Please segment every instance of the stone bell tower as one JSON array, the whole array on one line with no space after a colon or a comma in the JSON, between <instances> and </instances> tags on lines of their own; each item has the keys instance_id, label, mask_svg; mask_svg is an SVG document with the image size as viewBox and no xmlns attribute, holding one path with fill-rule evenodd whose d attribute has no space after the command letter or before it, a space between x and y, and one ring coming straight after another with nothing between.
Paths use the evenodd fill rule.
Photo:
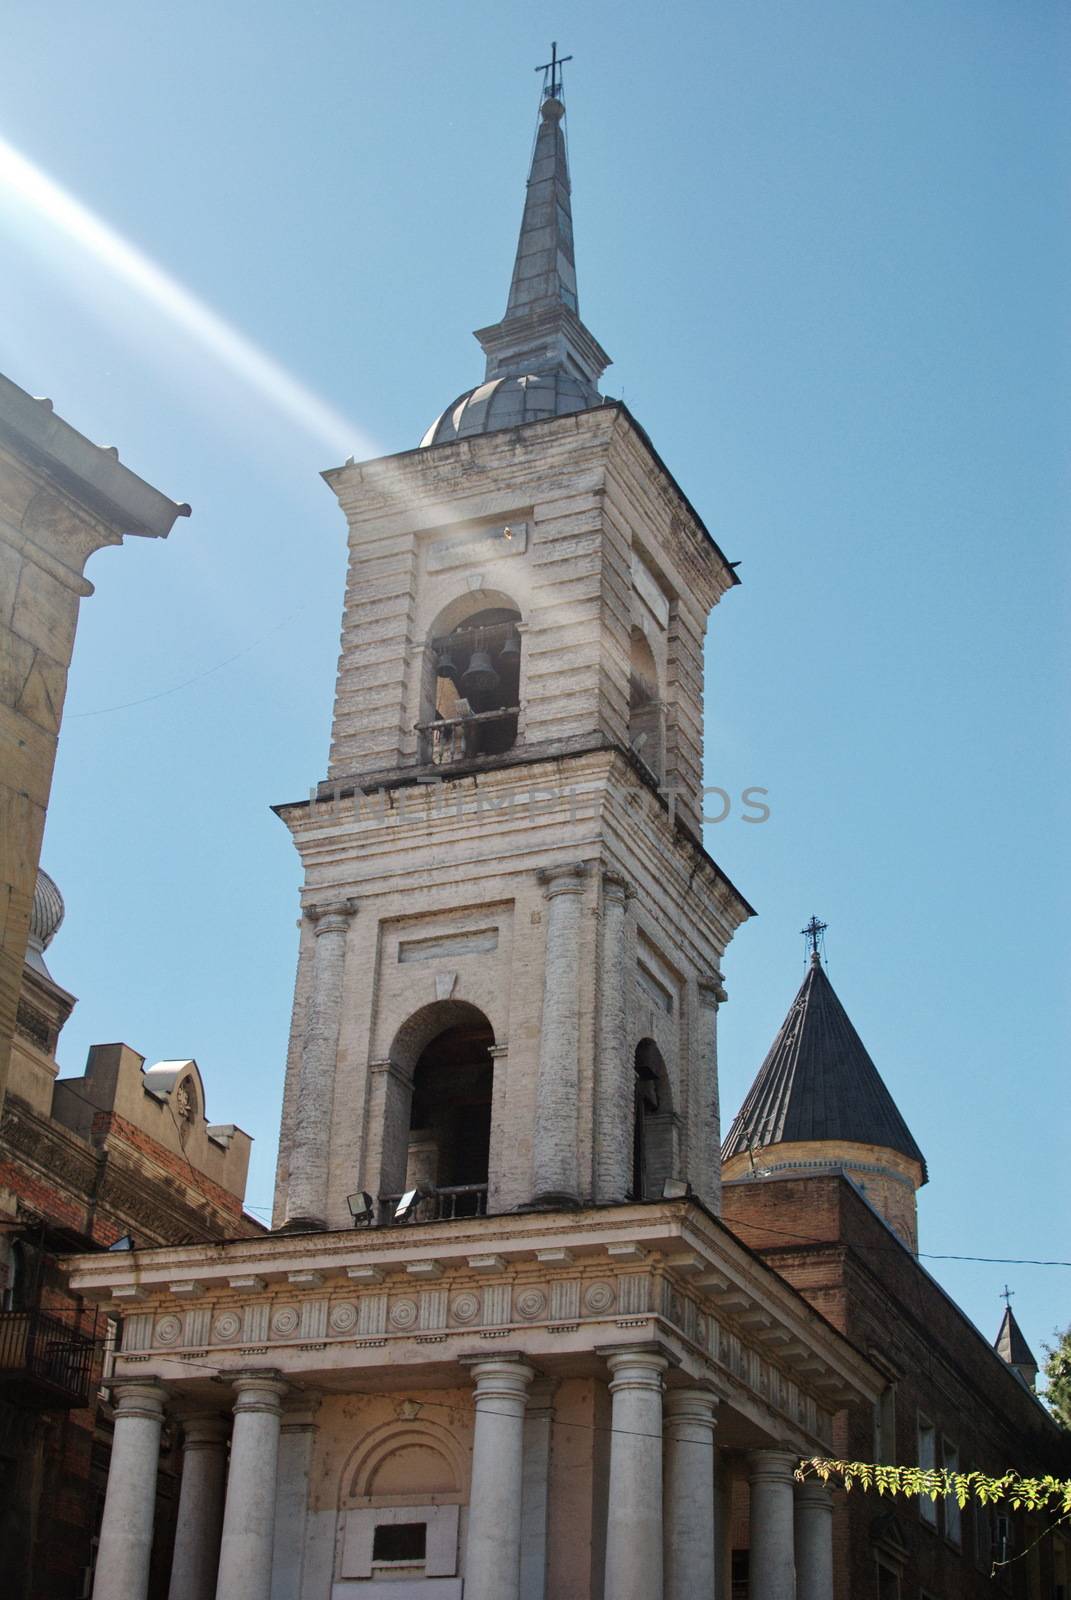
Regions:
<instances>
[{"instance_id":1,"label":"stone bell tower","mask_svg":"<svg viewBox=\"0 0 1071 1600\"><path fill-rule=\"evenodd\" d=\"M324 473L349 523L349 564L328 775L307 801L278 808L304 862L303 923L283 1115L275 1223L295 1230L348 1225L348 1196L368 1192L382 1221L403 1192L417 1188L424 1219L661 1197L666 1183L686 1185L713 1210L719 1199L716 1021L724 947L750 908L700 845L703 639L710 610L737 578L625 405L601 397L597 382L610 359L579 317L562 98L544 97L505 317L476 335L487 357L486 380L451 403L414 450Z\"/></svg>"}]
</instances>

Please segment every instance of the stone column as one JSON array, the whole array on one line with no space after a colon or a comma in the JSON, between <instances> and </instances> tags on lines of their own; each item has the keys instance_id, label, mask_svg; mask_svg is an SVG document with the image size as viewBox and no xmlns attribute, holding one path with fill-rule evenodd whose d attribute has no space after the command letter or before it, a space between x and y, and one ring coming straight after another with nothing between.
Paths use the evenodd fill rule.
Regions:
<instances>
[{"instance_id":1,"label":"stone column","mask_svg":"<svg viewBox=\"0 0 1071 1600\"><path fill-rule=\"evenodd\" d=\"M270 1600L278 1448L285 1384L275 1372L239 1374L234 1380L236 1399L221 1548L215 1600Z\"/></svg>"},{"instance_id":2,"label":"stone column","mask_svg":"<svg viewBox=\"0 0 1071 1600\"><path fill-rule=\"evenodd\" d=\"M532 1207L578 1205L577 1118L579 1079L579 974L583 863L545 871L541 875L548 903L543 1000L534 1138Z\"/></svg>"},{"instance_id":3,"label":"stone column","mask_svg":"<svg viewBox=\"0 0 1071 1600\"><path fill-rule=\"evenodd\" d=\"M794 1510L793 1475L799 1456L787 1450L763 1449L749 1453L750 1513L750 1538L749 1593L757 1600L795 1600Z\"/></svg>"},{"instance_id":4,"label":"stone column","mask_svg":"<svg viewBox=\"0 0 1071 1600\"><path fill-rule=\"evenodd\" d=\"M605 1600L663 1600L662 1391L667 1359L652 1349L624 1349L608 1352L608 1365L611 1373L612 1419L605 1570Z\"/></svg>"},{"instance_id":5,"label":"stone column","mask_svg":"<svg viewBox=\"0 0 1071 1600\"><path fill-rule=\"evenodd\" d=\"M632 1123L635 1097L633 1064L628 1054L625 932L627 891L624 881L613 874L603 875L600 964L600 990L598 1072L596 1088L596 1152L597 1200L604 1203L624 1201L632 1187Z\"/></svg>"},{"instance_id":6,"label":"stone column","mask_svg":"<svg viewBox=\"0 0 1071 1600\"><path fill-rule=\"evenodd\" d=\"M712 1600L715 1578L715 1538L713 1512L715 1485L714 1467L717 1396L701 1387L669 1391L665 1399L664 1458L664 1600Z\"/></svg>"},{"instance_id":7,"label":"stone column","mask_svg":"<svg viewBox=\"0 0 1071 1600\"><path fill-rule=\"evenodd\" d=\"M551 1436L554 1415L553 1396L557 1384L547 1379L537 1379L529 1394L524 1427L522 1507L520 1600L546 1600L548 1515L549 1511L549 1480Z\"/></svg>"},{"instance_id":8,"label":"stone column","mask_svg":"<svg viewBox=\"0 0 1071 1600\"><path fill-rule=\"evenodd\" d=\"M520 1591L524 1423L528 1387L535 1375L532 1368L515 1356L471 1362L476 1387L473 1456L464 1582L466 1600L519 1600Z\"/></svg>"},{"instance_id":9,"label":"stone column","mask_svg":"<svg viewBox=\"0 0 1071 1600\"><path fill-rule=\"evenodd\" d=\"M214 1600L223 1514L227 1443L229 1424L215 1413L183 1418L182 1474L168 1600Z\"/></svg>"},{"instance_id":10,"label":"stone column","mask_svg":"<svg viewBox=\"0 0 1071 1600\"><path fill-rule=\"evenodd\" d=\"M797 1600L832 1600L833 1588L832 1494L830 1488L818 1480L810 1478L795 1487L795 1529Z\"/></svg>"},{"instance_id":11,"label":"stone column","mask_svg":"<svg viewBox=\"0 0 1071 1600\"><path fill-rule=\"evenodd\" d=\"M696 1030L690 1068L690 1092L692 1131L689 1143L689 1178L698 1197L715 1213L720 1211L721 1180L720 1127L717 1063L717 1025L718 1005L726 998L719 973L697 985Z\"/></svg>"},{"instance_id":12,"label":"stone column","mask_svg":"<svg viewBox=\"0 0 1071 1600\"><path fill-rule=\"evenodd\" d=\"M113 1385L112 1393L115 1410L114 1432L93 1591L94 1600L146 1600L153 1532L160 1439L166 1392L161 1384L150 1379Z\"/></svg>"},{"instance_id":13,"label":"stone column","mask_svg":"<svg viewBox=\"0 0 1071 1600\"><path fill-rule=\"evenodd\" d=\"M315 926L312 982L306 1010L293 1138L290 1151L285 1227L296 1230L326 1227L329 1146L335 1070L341 1011L346 940L350 919L357 907L353 899L318 907L310 905L304 913Z\"/></svg>"},{"instance_id":14,"label":"stone column","mask_svg":"<svg viewBox=\"0 0 1071 1600\"><path fill-rule=\"evenodd\" d=\"M715 1544L715 1573L714 1594L717 1600L730 1600L732 1589L732 1519L734 1464L735 1457L729 1452L718 1450L716 1454L714 1496Z\"/></svg>"},{"instance_id":15,"label":"stone column","mask_svg":"<svg viewBox=\"0 0 1071 1600\"><path fill-rule=\"evenodd\" d=\"M295 1600L301 1593L313 1452L317 1430L316 1414L320 1404L320 1395L307 1391L289 1396L284 1406L281 1428L276 1484L276 1504L272 1562L271 1600Z\"/></svg>"}]
</instances>

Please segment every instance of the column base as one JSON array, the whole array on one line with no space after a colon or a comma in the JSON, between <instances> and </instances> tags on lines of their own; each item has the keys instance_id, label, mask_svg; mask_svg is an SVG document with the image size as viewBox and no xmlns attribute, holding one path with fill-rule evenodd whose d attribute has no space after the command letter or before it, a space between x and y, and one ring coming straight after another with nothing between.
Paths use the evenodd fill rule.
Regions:
<instances>
[{"instance_id":1,"label":"column base","mask_svg":"<svg viewBox=\"0 0 1071 1600\"><path fill-rule=\"evenodd\" d=\"M320 1231L328 1231L326 1220L318 1217L293 1217L286 1220L276 1231L282 1233L298 1233Z\"/></svg>"}]
</instances>

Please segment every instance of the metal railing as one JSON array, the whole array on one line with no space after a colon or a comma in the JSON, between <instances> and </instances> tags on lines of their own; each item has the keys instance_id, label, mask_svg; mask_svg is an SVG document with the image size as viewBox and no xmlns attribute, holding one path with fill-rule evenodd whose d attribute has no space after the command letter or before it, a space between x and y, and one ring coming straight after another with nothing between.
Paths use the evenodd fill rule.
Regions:
<instances>
[{"instance_id":1,"label":"metal railing","mask_svg":"<svg viewBox=\"0 0 1071 1600\"><path fill-rule=\"evenodd\" d=\"M425 760L436 766L441 766L486 753L481 746L481 730L491 731L496 725L512 723L511 733L515 737L519 706L501 708L450 718L440 718L430 722L417 724L415 729L422 737L425 747Z\"/></svg>"},{"instance_id":2,"label":"metal railing","mask_svg":"<svg viewBox=\"0 0 1071 1600\"><path fill-rule=\"evenodd\" d=\"M17 1400L46 1409L79 1407L87 1402L93 1354L93 1341L58 1318L38 1310L0 1312L0 1384Z\"/></svg>"},{"instance_id":3,"label":"metal railing","mask_svg":"<svg viewBox=\"0 0 1071 1600\"><path fill-rule=\"evenodd\" d=\"M420 1192L416 1201L398 1224L432 1222L487 1215L488 1184L484 1184L447 1186ZM402 1194L380 1196L381 1220L386 1224L394 1223L395 1213Z\"/></svg>"}]
</instances>

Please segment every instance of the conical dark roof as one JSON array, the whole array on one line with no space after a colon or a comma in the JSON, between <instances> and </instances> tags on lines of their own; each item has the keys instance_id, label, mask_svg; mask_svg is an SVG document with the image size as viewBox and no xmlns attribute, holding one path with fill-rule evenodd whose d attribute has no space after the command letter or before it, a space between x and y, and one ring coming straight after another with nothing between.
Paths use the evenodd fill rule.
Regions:
<instances>
[{"instance_id":1,"label":"conical dark roof","mask_svg":"<svg viewBox=\"0 0 1071 1600\"><path fill-rule=\"evenodd\" d=\"M1007 1364L1014 1367L1029 1367L1036 1370L1038 1364L1022 1333L1009 1305L1005 1311L1000 1328L993 1347Z\"/></svg>"},{"instance_id":2,"label":"conical dark roof","mask_svg":"<svg viewBox=\"0 0 1071 1600\"><path fill-rule=\"evenodd\" d=\"M834 990L818 958L814 957L801 987L723 1145L722 1159L778 1143L820 1141L865 1143L893 1150L920 1163L926 1181L925 1160Z\"/></svg>"}]
</instances>

